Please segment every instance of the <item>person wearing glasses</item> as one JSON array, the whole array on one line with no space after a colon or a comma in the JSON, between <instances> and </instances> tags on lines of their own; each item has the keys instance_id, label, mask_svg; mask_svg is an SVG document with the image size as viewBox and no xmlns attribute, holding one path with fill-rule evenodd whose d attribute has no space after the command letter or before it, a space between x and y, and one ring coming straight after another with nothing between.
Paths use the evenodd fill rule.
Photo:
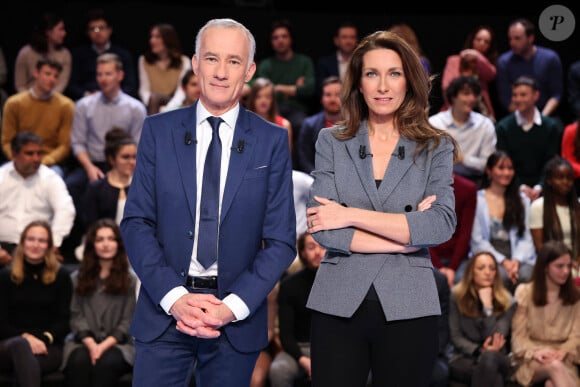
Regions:
<instances>
[{"instance_id":1,"label":"person wearing glasses","mask_svg":"<svg viewBox=\"0 0 580 387\"><path fill-rule=\"evenodd\" d=\"M71 74L67 89L65 93L75 101L85 96L99 91L99 87L96 76L97 70L97 58L100 54L109 52L118 55L123 65L124 77L121 83L121 87L124 92L134 97L137 96L138 83L136 70L136 66L133 54L127 49L112 42L111 37L113 33L113 27L110 19L105 13L103 9L98 8L94 8L87 13L86 20L86 34L88 38L88 43L77 46L72 49L72 67Z\"/></svg>"}]
</instances>

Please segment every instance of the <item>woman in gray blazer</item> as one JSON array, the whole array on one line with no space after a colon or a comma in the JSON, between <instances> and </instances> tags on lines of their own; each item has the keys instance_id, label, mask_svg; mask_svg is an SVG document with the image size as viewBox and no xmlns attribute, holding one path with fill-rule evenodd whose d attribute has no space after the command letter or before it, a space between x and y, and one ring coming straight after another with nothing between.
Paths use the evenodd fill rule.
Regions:
<instances>
[{"instance_id":1,"label":"woman in gray blazer","mask_svg":"<svg viewBox=\"0 0 580 387\"><path fill-rule=\"evenodd\" d=\"M67 339L64 349L64 358L66 385L72 387L78 386L107 387L117 385L119 378L132 369L134 354L133 340L129 333L129 327L136 301L136 277L131 271L118 225L113 219L103 218L93 223L87 233L83 258L79 270L73 274L74 291L71 306L71 333Z\"/></svg>"},{"instance_id":2,"label":"woman in gray blazer","mask_svg":"<svg viewBox=\"0 0 580 387\"><path fill-rule=\"evenodd\" d=\"M318 271L307 305L312 311L312 386L352 387L364 385L371 370L374 385L427 386L438 349L438 317L441 311L428 248L448 240L456 227L452 171L456 143L448 134L431 126L428 121L430 80L413 49L395 33L378 31L363 39L353 53L342 90L344 121L333 127L322 129L317 140L313 183L307 211L308 230L327 251Z\"/></svg>"}]
</instances>

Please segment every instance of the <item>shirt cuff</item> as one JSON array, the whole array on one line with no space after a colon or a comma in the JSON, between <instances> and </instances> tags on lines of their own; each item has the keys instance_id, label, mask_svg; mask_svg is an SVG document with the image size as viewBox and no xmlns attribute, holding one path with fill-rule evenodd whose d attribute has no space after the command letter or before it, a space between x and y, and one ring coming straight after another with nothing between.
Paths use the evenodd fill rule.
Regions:
<instances>
[{"instance_id":1,"label":"shirt cuff","mask_svg":"<svg viewBox=\"0 0 580 387\"><path fill-rule=\"evenodd\" d=\"M236 319L233 322L243 320L248 317L250 313L249 309L243 300L238 296L232 293L227 296L223 299L223 303L231 310L234 315Z\"/></svg>"},{"instance_id":2,"label":"shirt cuff","mask_svg":"<svg viewBox=\"0 0 580 387\"><path fill-rule=\"evenodd\" d=\"M182 296L189 293L186 288L182 286L177 286L179 287L174 288L165 295L160 301L160 305L167 314L170 315L170 310L174 303Z\"/></svg>"}]
</instances>

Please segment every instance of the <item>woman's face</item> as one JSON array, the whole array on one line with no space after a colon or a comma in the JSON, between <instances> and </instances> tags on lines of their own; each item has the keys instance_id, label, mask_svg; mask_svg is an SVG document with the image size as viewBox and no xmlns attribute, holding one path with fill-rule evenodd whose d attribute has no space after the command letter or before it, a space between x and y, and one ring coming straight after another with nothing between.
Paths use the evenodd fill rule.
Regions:
<instances>
[{"instance_id":1,"label":"woman's face","mask_svg":"<svg viewBox=\"0 0 580 387\"><path fill-rule=\"evenodd\" d=\"M266 117L271 106L273 102L273 86L267 86L259 90L256 94L254 106L255 106L256 113L263 117Z\"/></svg>"},{"instance_id":2,"label":"woman's face","mask_svg":"<svg viewBox=\"0 0 580 387\"><path fill-rule=\"evenodd\" d=\"M118 244L117 240L113 231L110 227L102 227L98 229L95 238L94 247L96 255L100 259L112 259L116 256L118 249Z\"/></svg>"},{"instance_id":3,"label":"woman's face","mask_svg":"<svg viewBox=\"0 0 580 387\"><path fill-rule=\"evenodd\" d=\"M493 284L497 271L497 265L493 257L487 254L482 254L477 256L473 268L473 281L476 288L480 288L489 287L493 286Z\"/></svg>"},{"instance_id":4,"label":"woman's face","mask_svg":"<svg viewBox=\"0 0 580 387\"><path fill-rule=\"evenodd\" d=\"M480 53L485 54L489 49L491 45L492 36L490 31L482 27L475 35L473 39L472 44L473 48L480 52Z\"/></svg>"},{"instance_id":5,"label":"woman's face","mask_svg":"<svg viewBox=\"0 0 580 387\"><path fill-rule=\"evenodd\" d=\"M165 51L166 49L164 41L158 28L155 27L151 29L150 34L149 42L151 50L153 53L159 55Z\"/></svg>"},{"instance_id":6,"label":"woman's face","mask_svg":"<svg viewBox=\"0 0 580 387\"><path fill-rule=\"evenodd\" d=\"M510 158L501 158L492 168L487 170L488 175L491 183L493 185L495 184L503 187L507 187L511 182L514 177L515 173L512 162Z\"/></svg>"},{"instance_id":7,"label":"woman's face","mask_svg":"<svg viewBox=\"0 0 580 387\"><path fill-rule=\"evenodd\" d=\"M320 265L320 263L326 252L326 249L317 242L314 239L311 235L306 235L304 242L304 248L302 252L302 256L304 259L306 266L311 269L317 269Z\"/></svg>"},{"instance_id":8,"label":"woman's face","mask_svg":"<svg viewBox=\"0 0 580 387\"><path fill-rule=\"evenodd\" d=\"M564 285L570 275L572 264L571 257L569 254L565 254L550 262L545 270L546 274L546 280L556 285L560 286Z\"/></svg>"},{"instance_id":9,"label":"woman's face","mask_svg":"<svg viewBox=\"0 0 580 387\"><path fill-rule=\"evenodd\" d=\"M121 175L129 177L133 175L136 165L137 146L133 144L128 144L120 147L118 152L114 158L112 165L112 168L118 171Z\"/></svg>"},{"instance_id":10,"label":"woman's face","mask_svg":"<svg viewBox=\"0 0 580 387\"><path fill-rule=\"evenodd\" d=\"M49 235L47 230L41 226L33 226L28 229L25 236L23 246L23 250L26 261L36 264L42 262L47 254L49 246Z\"/></svg>"},{"instance_id":11,"label":"woman's face","mask_svg":"<svg viewBox=\"0 0 580 387\"><path fill-rule=\"evenodd\" d=\"M404 100L407 89L407 82L403 70L403 66L401 58L398 53L390 49L379 48L369 51L363 55L362 75L359 88L369 109L369 118L378 121L391 118L394 113L398 110Z\"/></svg>"},{"instance_id":12,"label":"woman's face","mask_svg":"<svg viewBox=\"0 0 580 387\"><path fill-rule=\"evenodd\" d=\"M573 188L574 184L574 177L572 169L565 165L560 165L553 171L548 179L548 183L552 186L555 193L562 196L567 196Z\"/></svg>"}]
</instances>

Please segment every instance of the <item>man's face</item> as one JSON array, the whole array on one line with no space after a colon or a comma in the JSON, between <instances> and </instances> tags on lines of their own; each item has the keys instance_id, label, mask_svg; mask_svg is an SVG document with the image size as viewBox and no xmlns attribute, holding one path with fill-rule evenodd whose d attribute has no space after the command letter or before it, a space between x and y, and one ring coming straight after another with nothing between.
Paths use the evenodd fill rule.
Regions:
<instances>
[{"instance_id":1,"label":"man's face","mask_svg":"<svg viewBox=\"0 0 580 387\"><path fill-rule=\"evenodd\" d=\"M19 152L13 154L13 160L15 168L19 174L25 178L37 172L41 164L42 152L41 147L39 144L32 142L26 144L21 148Z\"/></svg>"},{"instance_id":2,"label":"man's face","mask_svg":"<svg viewBox=\"0 0 580 387\"><path fill-rule=\"evenodd\" d=\"M57 83L60 72L56 69L50 66L45 64L39 69L35 69L33 73L35 80L35 85L37 89L40 94L47 94L53 91Z\"/></svg>"},{"instance_id":3,"label":"man's face","mask_svg":"<svg viewBox=\"0 0 580 387\"><path fill-rule=\"evenodd\" d=\"M256 68L255 62L248 64L250 48L249 42L243 31L235 28L209 27L204 33L201 39L199 53L199 57L193 56L192 65L194 72L197 76L200 89L200 100L212 114L219 115L229 110L237 104L242 94L244 84L252 78Z\"/></svg>"}]
</instances>

